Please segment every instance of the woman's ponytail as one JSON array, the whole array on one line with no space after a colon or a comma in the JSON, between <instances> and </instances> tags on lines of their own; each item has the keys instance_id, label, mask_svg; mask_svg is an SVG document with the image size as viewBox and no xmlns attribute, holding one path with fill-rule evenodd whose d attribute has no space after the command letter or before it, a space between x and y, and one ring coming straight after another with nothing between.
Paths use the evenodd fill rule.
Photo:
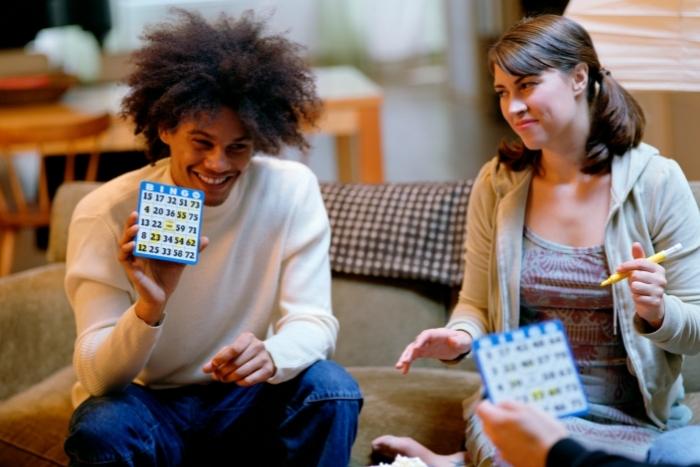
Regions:
<instances>
[{"instance_id":1,"label":"woman's ponytail","mask_svg":"<svg viewBox=\"0 0 700 467\"><path fill-rule=\"evenodd\" d=\"M594 81L589 85L589 89L592 94L591 105L591 131L586 145L587 157L582 169L583 173L597 173L608 170L613 155L621 155L638 145L642 138L645 125L645 118L642 108L632 96L616 81L609 71L602 67L597 70L591 70L589 76Z\"/></svg>"}]
</instances>

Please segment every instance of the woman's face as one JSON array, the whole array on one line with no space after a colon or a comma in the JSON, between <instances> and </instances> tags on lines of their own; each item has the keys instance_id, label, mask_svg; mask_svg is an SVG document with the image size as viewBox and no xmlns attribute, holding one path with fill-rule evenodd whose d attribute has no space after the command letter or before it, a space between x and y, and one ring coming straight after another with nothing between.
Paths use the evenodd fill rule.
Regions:
<instances>
[{"instance_id":1,"label":"woman's face","mask_svg":"<svg viewBox=\"0 0 700 467\"><path fill-rule=\"evenodd\" d=\"M511 127L522 140L526 147L532 150L553 148L566 144L571 137L579 140L577 132L588 130L583 123L587 124L587 104L585 100L585 87L587 83L587 70L585 66L577 68L568 75L555 69L548 69L537 75L516 76L509 74L495 65L494 74L494 88L499 98L501 112Z\"/></svg>"},{"instance_id":2,"label":"woman's face","mask_svg":"<svg viewBox=\"0 0 700 467\"><path fill-rule=\"evenodd\" d=\"M159 134L162 141L169 146L171 156L171 176L178 186L202 190L205 194L205 206L216 206L222 204L227 198L234 185L248 166L253 153L253 144L237 114L229 107L222 107L217 111L206 114L201 114L193 118L184 120L174 130L161 130Z\"/></svg>"}]
</instances>

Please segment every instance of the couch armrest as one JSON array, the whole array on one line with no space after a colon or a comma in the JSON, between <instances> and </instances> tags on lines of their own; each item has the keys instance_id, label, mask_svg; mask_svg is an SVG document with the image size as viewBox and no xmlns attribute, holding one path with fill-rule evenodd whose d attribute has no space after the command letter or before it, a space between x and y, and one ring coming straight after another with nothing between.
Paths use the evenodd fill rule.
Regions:
<instances>
[{"instance_id":1,"label":"couch armrest","mask_svg":"<svg viewBox=\"0 0 700 467\"><path fill-rule=\"evenodd\" d=\"M687 392L700 392L700 354L690 356L685 356L682 369L685 388Z\"/></svg>"},{"instance_id":2,"label":"couch armrest","mask_svg":"<svg viewBox=\"0 0 700 467\"><path fill-rule=\"evenodd\" d=\"M56 370L71 362L73 348L75 337L75 327L73 313L65 295L63 283L66 268L62 262L32 269L0 278L0 356L0 401L41 380Z\"/></svg>"}]
</instances>

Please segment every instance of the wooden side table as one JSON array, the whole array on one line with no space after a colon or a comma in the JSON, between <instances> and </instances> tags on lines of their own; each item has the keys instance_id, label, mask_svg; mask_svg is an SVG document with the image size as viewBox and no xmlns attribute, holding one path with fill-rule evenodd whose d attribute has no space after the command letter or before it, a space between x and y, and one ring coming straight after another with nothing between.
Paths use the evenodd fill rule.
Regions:
<instances>
[{"instance_id":1,"label":"wooden side table","mask_svg":"<svg viewBox=\"0 0 700 467\"><path fill-rule=\"evenodd\" d=\"M356 69L348 66L337 66L339 67L316 68L318 92L324 103L324 112L318 124L319 131L335 135L339 182L347 182L380 183L384 181L380 113L383 98L381 88ZM355 147L353 151L353 137L355 137Z\"/></svg>"}]
</instances>

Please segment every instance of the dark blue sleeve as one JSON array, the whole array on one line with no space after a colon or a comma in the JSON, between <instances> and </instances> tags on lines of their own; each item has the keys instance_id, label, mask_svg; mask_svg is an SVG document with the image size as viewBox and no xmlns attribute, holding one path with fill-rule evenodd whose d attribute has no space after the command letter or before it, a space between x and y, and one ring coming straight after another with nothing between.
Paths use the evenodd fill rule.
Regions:
<instances>
[{"instance_id":1,"label":"dark blue sleeve","mask_svg":"<svg viewBox=\"0 0 700 467\"><path fill-rule=\"evenodd\" d=\"M645 462L634 461L619 455L610 454L603 451L592 451L587 449L577 442L570 438L565 438L556 443L550 450L547 456L546 466L549 467L652 467L681 467L674 464L652 464ZM683 467L700 467L696 464Z\"/></svg>"}]
</instances>

